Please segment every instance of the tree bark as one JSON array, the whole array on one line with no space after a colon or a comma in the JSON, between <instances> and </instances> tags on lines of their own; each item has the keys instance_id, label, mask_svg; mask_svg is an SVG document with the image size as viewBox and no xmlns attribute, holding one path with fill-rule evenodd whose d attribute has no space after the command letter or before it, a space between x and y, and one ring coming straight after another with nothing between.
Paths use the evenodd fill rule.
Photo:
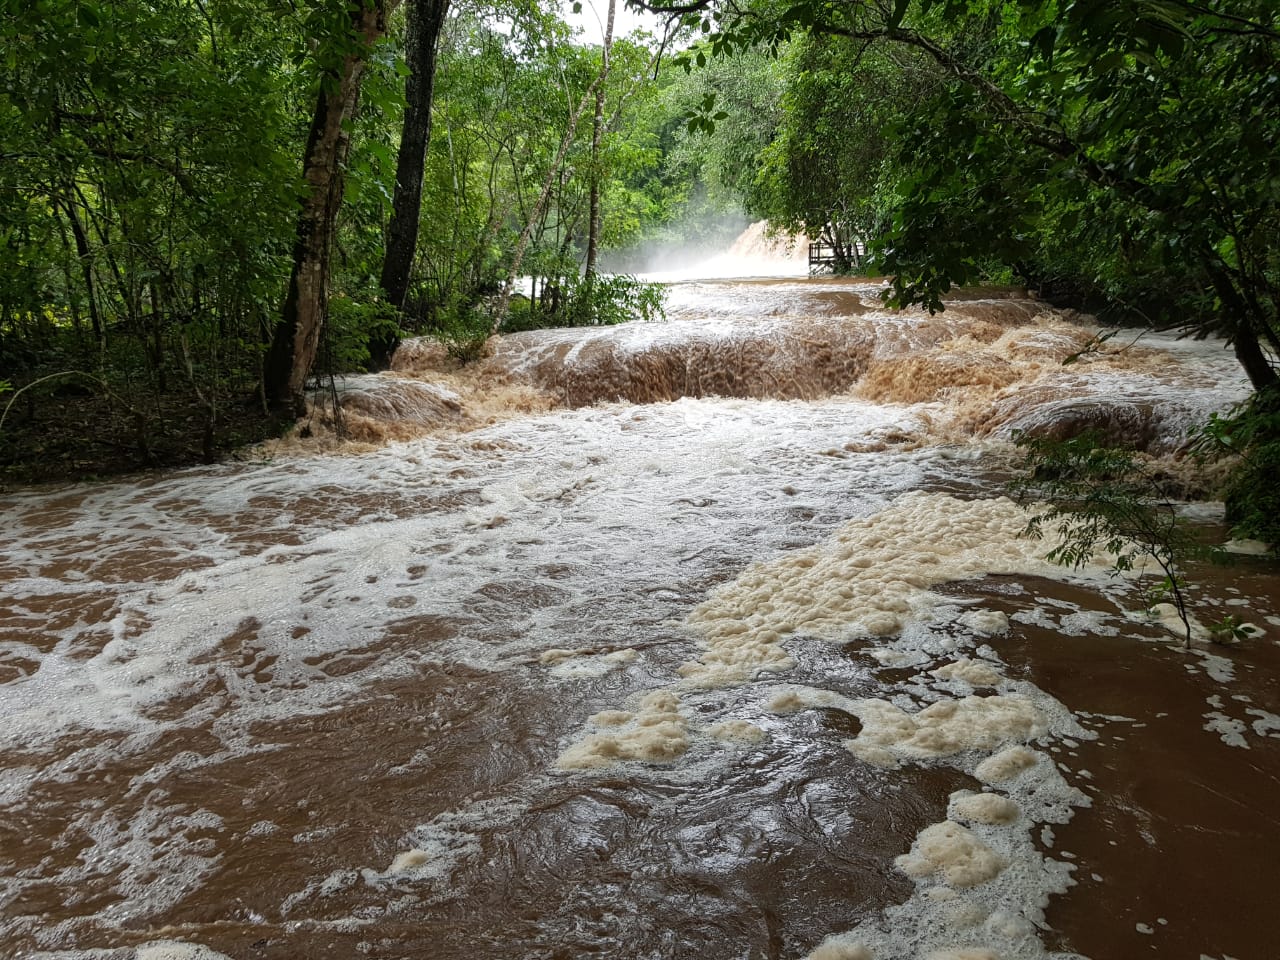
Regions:
<instances>
[{"instance_id":1,"label":"tree bark","mask_svg":"<svg viewBox=\"0 0 1280 960\"><path fill-rule=\"evenodd\" d=\"M396 180L380 283L388 302L400 312L403 308L418 237L425 158L431 135L431 109L438 42L449 7L449 0L411 0L407 13L406 59L409 71L405 81L406 108L397 159ZM369 344L371 369L385 369L399 341L394 334L374 333Z\"/></svg>"},{"instance_id":2,"label":"tree bark","mask_svg":"<svg viewBox=\"0 0 1280 960\"><path fill-rule=\"evenodd\" d=\"M279 408L292 407L297 416L305 412L304 384L316 358L327 310L332 241L343 192L342 162L346 137L341 124L356 107L368 49L386 33L386 21L394 0L356 0L350 11L351 36L361 41L359 51L344 56L336 70L322 81L304 155L303 172L307 190L298 219L292 269L284 307L264 364L264 387L269 401Z\"/></svg>"},{"instance_id":3,"label":"tree bark","mask_svg":"<svg viewBox=\"0 0 1280 960\"><path fill-rule=\"evenodd\" d=\"M96 344L101 351L105 342L104 329L98 309L91 258L91 252L86 234L75 210L74 201L66 199L58 201L64 210L71 228L87 294L91 323Z\"/></svg>"}]
</instances>

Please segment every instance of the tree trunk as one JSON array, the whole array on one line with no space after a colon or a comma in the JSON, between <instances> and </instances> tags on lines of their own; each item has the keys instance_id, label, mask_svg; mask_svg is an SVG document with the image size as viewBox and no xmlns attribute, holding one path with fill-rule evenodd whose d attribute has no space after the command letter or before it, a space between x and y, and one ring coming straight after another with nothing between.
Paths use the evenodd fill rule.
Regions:
<instances>
[{"instance_id":1,"label":"tree trunk","mask_svg":"<svg viewBox=\"0 0 1280 960\"><path fill-rule=\"evenodd\" d=\"M1251 312L1249 306L1224 271L1211 265L1206 268L1211 282L1219 297L1222 311L1234 318L1234 329L1228 332L1236 356L1248 376L1255 391L1260 393L1280 383L1280 377L1262 349L1259 334L1251 320ZM1267 322L1265 317L1258 317L1258 326L1265 326Z\"/></svg>"},{"instance_id":2,"label":"tree trunk","mask_svg":"<svg viewBox=\"0 0 1280 960\"><path fill-rule=\"evenodd\" d=\"M600 167L600 156L604 122L605 85L610 69L610 55L615 15L616 0L609 0L606 24L603 38L600 82L596 89L591 156L591 171L588 236L585 269L585 276L588 282L594 279L597 269L599 238L601 224L600 191L601 172Z\"/></svg>"},{"instance_id":3,"label":"tree trunk","mask_svg":"<svg viewBox=\"0 0 1280 960\"><path fill-rule=\"evenodd\" d=\"M501 329L523 258L543 210L548 202L567 153L571 145L582 114L594 97L596 88L601 82L602 78L598 76L584 95L571 117L557 153L546 175L541 193L518 239L514 250L512 263L505 283L494 308L491 332L496 335Z\"/></svg>"},{"instance_id":4,"label":"tree trunk","mask_svg":"<svg viewBox=\"0 0 1280 960\"><path fill-rule=\"evenodd\" d=\"M74 201L68 199L60 201L71 227L86 290L92 327L95 341L99 349L103 348L105 341L104 330L97 303L90 249L87 236L74 207Z\"/></svg>"},{"instance_id":5,"label":"tree trunk","mask_svg":"<svg viewBox=\"0 0 1280 960\"><path fill-rule=\"evenodd\" d=\"M303 172L307 190L298 219L292 269L281 321L277 326L264 365L264 388L269 399L276 407L292 407L296 415L305 412L304 384L317 355L326 312L332 241L342 196L343 174L341 167L345 140L342 124L356 106L368 49L385 33L390 0L359 0L350 12L352 36L362 41L358 52L344 56L339 67L322 82L304 156Z\"/></svg>"},{"instance_id":6,"label":"tree trunk","mask_svg":"<svg viewBox=\"0 0 1280 960\"><path fill-rule=\"evenodd\" d=\"M396 180L380 283L388 301L398 312L403 308L418 236L424 163L431 132L431 108L437 44L448 10L449 0L411 0L407 13L406 59L409 70L405 83L406 108L397 160ZM392 334L376 333L369 340L370 360L372 369L385 369L399 340Z\"/></svg>"},{"instance_id":7,"label":"tree trunk","mask_svg":"<svg viewBox=\"0 0 1280 960\"><path fill-rule=\"evenodd\" d=\"M1247 325L1241 324L1234 335L1233 344L1235 354L1248 376L1255 391L1261 393L1280 384L1280 377L1262 349L1257 336Z\"/></svg>"}]
</instances>

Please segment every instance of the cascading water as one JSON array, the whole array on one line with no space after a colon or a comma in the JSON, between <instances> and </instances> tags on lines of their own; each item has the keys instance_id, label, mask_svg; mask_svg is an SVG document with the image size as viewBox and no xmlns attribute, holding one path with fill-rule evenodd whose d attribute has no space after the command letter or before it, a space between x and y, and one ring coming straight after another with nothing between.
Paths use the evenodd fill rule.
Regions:
<instances>
[{"instance_id":1,"label":"cascading water","mask_svg":"<svg viewBox=\"0 0 1280 960\"><path fill-rule=\"evenodd\" d=\"M118 957L727 958L984 958L1268 955L1271 939L1257 919L1280 844L1271 802L1280 768L1278 576L1264 560L1194 575L1205 601L1270 631L1239 649L1172 649L1126 586L1090 569L1071 576L1041 559L1046 545L1018 537L1026 515L999 495L1013 430L1056 432L1088 423L1173 455L1188 424L1244 396L1246 386L1221 345L1147 337L1129 349L1085 353L1093 327L1016 294L957 301L942 315L885 312L871 283L794 279L676 284L668 323L510 335L483 364L458 371L421 343L400 353L397 374L351 381L339 399L366 446L338 455L277 458L120 482L6 494L0 606L0 952L18 956Z\"/></svg>"}]
</instances>

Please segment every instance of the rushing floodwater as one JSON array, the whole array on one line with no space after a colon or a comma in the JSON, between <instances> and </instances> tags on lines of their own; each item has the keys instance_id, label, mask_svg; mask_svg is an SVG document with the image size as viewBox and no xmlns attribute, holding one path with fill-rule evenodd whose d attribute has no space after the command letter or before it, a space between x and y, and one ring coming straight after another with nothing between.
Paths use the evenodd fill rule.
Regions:
<instances>
[{"instance_id":1,"label":"rushing floodwater","mask_svg":"<svg viewBox=\"0 0 1280 960\"><path fill-rule=\"evenodd\" d=\"M279 459L118 483L5 494L0 620L0 954L132 958L755 958L991 960L1053 956L1269 959L1275 952L1268 916L1280 843L1274 800L1280 780L1280 578L1267 560L1192 572L1207 620L1234 611L1267 631L1237 648L1176 649L1127 587L1090 570L1071 578L1040 560L1044 547L1015 536L1026 517L999 496L1013 430L1097 426L1170 454L1191 422L1244 396L1243 380L1222 346L1149 338L1130 350L1061 365L1094 331L1015 295L958 302L942 316L883 313L866 283L796 280L678 284L667 324L511 336L472 378L433 373L427 350L407 348L397 378L359 379L344 395L350 422L368 438L428 434L354 455ZM519 416L476 411L484 395L521 398Z\"/></svg>"}]
</instances>

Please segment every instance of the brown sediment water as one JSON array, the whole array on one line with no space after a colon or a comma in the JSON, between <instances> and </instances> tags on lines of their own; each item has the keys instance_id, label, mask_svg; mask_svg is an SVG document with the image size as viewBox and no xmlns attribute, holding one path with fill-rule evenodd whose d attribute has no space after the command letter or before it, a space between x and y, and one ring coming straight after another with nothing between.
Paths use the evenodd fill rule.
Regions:
<instances>
[{"instance_id":1,"label":"brown sediment water","mask_svg":"<svg viewBox=\"0 0 1280 960\"><path fill-rule=\"evenodd\" d=\"M1011 290L967 294L940 316L884 311L873 283L786 279L677 284L666 324L507 336L484 363L462 371L419 344L400 357L398 377L355 380L337 395L368 445L355 455L245 463L107 484L3 494L0 622L0 955L85 957L651 957L985 957L1271 956L1262 913L1279 835L1269 801L1280 775L1280 578L1266 560L1194 573L1210 619L1235 610L1267 632L1233 649L1180 652L1124 611L1139 605L1128 587L1093 569L1068 577L1015 536L1025 517L998 496L1010 430L1090 419L1147 437L1153 451L1177 450L1179 427L1242 396L1243 380L1220 347L1163 339L1060 366L1095 330Z\"/></svg>"},{"instance_id":2,"label":"brown sediment water","mask_svg":"<svg viewBox=\"0 0 1280 960\"><path fill-rule=\"evenodd\" d=\"M1049 581L1027 582L1010 591L999 581L966 585L965 593L1026 621L995 646L1013 669L1071 707L1097 739L1065 742L1050 748L1057 763L1092 799L1087 813L1041 837L1041 845L1070 856L1078 886L1050 907L1051 941L1093 957L1271 957L1275 940L1264 919L1274 900L1274 867L1280 860L1280 814L1275 805L1280 773L1280 644L1274 639L1276 614L1280 607L1280 573L1274 565L1241 560L1235 568L1196 570L1197 600L1214 615L1235 611L1270 626L1270 635L1228 647L1200 647L1188 653L1163 630L1126 623L1112 606L1109 619L1070 621L1075 610L1105 608L1096 595Z\"/></svg>"}]
</instances>

